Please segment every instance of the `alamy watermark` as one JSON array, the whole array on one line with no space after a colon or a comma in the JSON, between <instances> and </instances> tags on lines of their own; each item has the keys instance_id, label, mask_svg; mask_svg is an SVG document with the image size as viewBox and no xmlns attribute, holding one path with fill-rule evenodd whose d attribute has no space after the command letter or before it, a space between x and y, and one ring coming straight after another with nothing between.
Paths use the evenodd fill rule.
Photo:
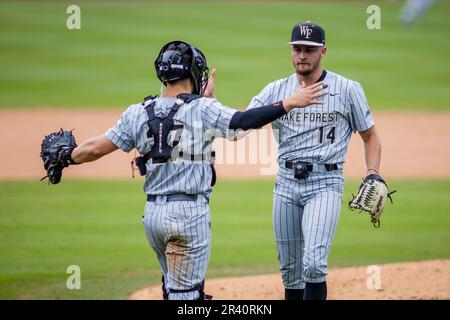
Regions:
<instances>
[{"instance_id":1,"label":"alamy watermark","mask_svg":"<svg viewBox=\"0 0 450 320\"><path fill-rule=\"evenodd\" d=\"M262 129L249 131L235 130L226 130L225 134L228 139L215 139L223 136L224 133L216 129L211 129L204 132L201 122L193 121L192 125L189 130L178 129L179 133L174 130L169 133L168 139L168 143L172 148L169 160L175 163L184 162L193 163L207 162L222 165L251 165L259 167L259 173L262 175L272 175L276 174L278 169L277 160L277 152L278 148L277 143L279 131L275 129L271 130L267 127ZM150 144L154 145L154 138L150 137Z\"/></svg>"},{"instance_id":2,"label":"alamy watermark","mask_svg":"<svg viewBox=\"0 0 450 320\"><path fill-rule=\"evenodd\" d=\"M66 20L66 25L67 29L72 30L77 30L81 29L81 10L79 6L77 5L69 5L66 9L66 13L69 15Z\"/></svg>"},{"instance_id":3,"label":"alamy watermark","mask_svg":"<svg viewBox=\"0 0 450 320\"><path fill-rule=\"evenodd\" d=\"M381 290L381 269L379 266L375 265L371 265L367 267L367 271L366 271L368 275L366 283L368 289L371 290Z\"/></svg>"},{"instance_id":4,"label":"alamy watermark","mask_svg":"<svg viewBox=\"0 0 450 320\"><path fill-rule=\"evenodd\" d=\"M69 274L69 275L66 281L66 288L70 290L77 290L81 289L81 270L79 266L77 265L69 265L66 270L66 273Z\"/></svg>"},{"instance_id":5,"label":"alamy watermark","mask_svg":"<svg viewBox=\"0 0 450 320\"><path fill-rule=\"evenodd\" d=\"M377 30L381 29L381 8L377 5L369 5L367 8L366 13L369 14L369 15L366 21L366 25L369 30Z\"/></svg>"}]
</instances>

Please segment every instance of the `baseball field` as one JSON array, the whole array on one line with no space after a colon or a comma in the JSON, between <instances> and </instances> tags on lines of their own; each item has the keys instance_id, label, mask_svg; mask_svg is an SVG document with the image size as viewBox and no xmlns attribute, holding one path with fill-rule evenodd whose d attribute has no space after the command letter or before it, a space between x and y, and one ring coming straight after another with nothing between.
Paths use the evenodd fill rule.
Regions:
<instances>
[{"instance_id":1,"label":"baseball field","mask_svg":"<svg viewBox=\"0 0 450 320\"><path fill-rule=\"evenodd\" d=\"M365 287L349 298L398 299L450 299L450 170L448 165L450 126L450 38L450 3L441 0L416 24L406 27L398 19L403 2L377 2L381 10L381 29L369 30L366 24L368 3L330 1L313 3L257 1L243 2L118 2L80 3L82 29L70 30L66 27L68 3L0 3L0 91L0 148L4 150L0 159L0 299L127 299L136 290L160 284L160 272L156 257L148 245L141 221L145 199L140 176L132 180L129 162L133 153L112 155L95 163L67 168L62 183L53 186L38 180L45 175L39 156L40 142L44 135L61 127L73 129L78 141L104 132L128 105L138 102L146 95L160 93L160 84L153 72L153 62L162 44L173 39L185 39L203 49L211 67L217 68L216 95L222 103L242 109L267 83L293 73L288 43L293 23L306 20L317 21L327 30L327 54L325 68L360 82L364 88L379 128L383 144L381 171L391 187L397 189L393 205L388 203L379 229L372 228L367 215L349 210L345 204L356 190L364 173L364 156L359 137L353 136L345 169L346 182L343 209L329 260L332 299L343 299L333 279L344 279L349 287L354 283L365 283L366 265L382 266L381 289L373 291ZM219 179L211 197L212 247L207 279L215 282L216 297L247 277L259 276L258 281L281 283L272 228L271 212L274 174L260 176L259 165L246 162L228 163L223 162L218 167ZM81 289L67 289L67 267L77 265L81 271ZM235 294L235 298L281 298L281 292L250 292L253 296ZM437 284L425 294L420 285L425 282ZM137 298L153 298L151 288Z\"/></svg>"}]
</instances>

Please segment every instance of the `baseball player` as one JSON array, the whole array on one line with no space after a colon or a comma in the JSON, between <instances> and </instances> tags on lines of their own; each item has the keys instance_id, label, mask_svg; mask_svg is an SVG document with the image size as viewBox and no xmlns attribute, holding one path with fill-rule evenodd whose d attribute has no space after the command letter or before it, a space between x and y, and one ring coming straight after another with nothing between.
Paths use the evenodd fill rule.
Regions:
<instances>
[{"instance_id":1,"label":"baseball player","mask_svg":"<svg viewBox=\"0 0 450 320\"><path fill-rule=\"evenodd\" d=\"M172 41L163 46L155 62L156 75L164 85L164 91L161 96L149 96L141 103L131 105L122 115L116 124L103 135L92 138L77 146L71 132L63 131L51 134L44 139L42 146L42 156L50 183L60 182L62 169L68 165L93 161L118 149L128 152L135 148L142 154L134 160L145 179L144 190L147 195L143 222L148 241L155 252L163 273L162 283L163 299L184 300L205 299L204 280L210 253L210 219L209 198L216 179L213 165L214 153L211 148L214 137L233 137L228 131L258 128L286 114L295 107L324 103L318 99L327 94L321 82L294 92L291 96L257 109L241 112L223 105L213 98L201 97L204 93L208 94L208 68L205 56L200 50L183 41Z\"/></svg>"},{"instance_id":2,"label":"baseball player","mask_svg":"<svg viewBox=\"0 0 450 320\"><path fill-rule=\"evenodd\" d=\"M320 98L323 104L293 110L272 123L272 129L279 144L278 157L279 171L274 190L273 213L273 223L281 273L284 285L286 299L325 300L327 295L326 277L327 271L327 260L340 213L344 183L343 166L348 145L352 132L358 131L364 143L367 175L379 175L381 145L364 92L360 84L323 68L322 61L326 53L324 28L310 21L293 26L290 44L292 60L295 72L286 78L275 81L267 85L249 104L248 109L254 109L281 100L295 92L301 86L309 86L322 80L329 88L329 95Z\"/></svg>"},{"instance_id":3,"label":"baseball player","mask_svg":"<svg viewBox=\"0 0 450 320\"><path fill-rule=\"evenodd\" d=\"M327 269L327 260L340 213L344 183L343 166L348 145L352 132L358 131L364 143L367 174L364 183L370 183L374 180L380 181L384 190L378 193L390 197L386 190L387 185L379 174L381 145L364 92L360 84L323 68L322 61L326 53L325 31L318 25L308 21L293 26L290 44L292 60L295 71L292 75L269 84L256 96L252 99L247 109L253 110L283 99L301 88L323 81L328 86L329 94L320 99L322 104L312 105L306 108L293 110L272 122L272 130L279 145L278 154L279 171L274 189L273 214L273 224L281 273L285 289L285 300L293 300L326 299L327 293L326 279ZM358 202L371 203L371 207L376 207L373 197L367 190L360 187ZM378 210L376 214L372 214L372 222L379 223L379 215L382 210ZM354 203L352 207L365 210L360 203ZM237 138L245 136L241 133Z\"/></svg>"}]
</instances>

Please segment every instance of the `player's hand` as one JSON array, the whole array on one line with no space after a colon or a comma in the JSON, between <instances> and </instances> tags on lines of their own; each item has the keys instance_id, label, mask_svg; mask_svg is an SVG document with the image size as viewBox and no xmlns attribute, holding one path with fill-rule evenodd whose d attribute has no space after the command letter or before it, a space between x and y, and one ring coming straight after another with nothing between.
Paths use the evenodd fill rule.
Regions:
<instances>
[{"instance_id":1,"label":"player's hand","mask_svg":"<svg viewBox=\"0 0 450 320\"><path fill-rule=\"evenodd\" d=\"M214 98L214 88L216 76L216 69L213 69L211 72L208 82L207 86L203 94L203 96L210 98Z\"/></svg>"},{"instance_id":2,"label":"player's hand","mask_svg":"<svg viewBox=\"0 0 450 320\"><path fill-rule=\"evenodd\" d=\"M295 93L289 97L285 98L283 101L283 105L286 111L288 112L294 108L302 108L314 104L319 104L323 105L325 103L316 99L330 93L323 90L328 87L322 80L310 86L306 87L305 82L302 83L299 89L297 89Z\"/></svg>"}]
</instances>

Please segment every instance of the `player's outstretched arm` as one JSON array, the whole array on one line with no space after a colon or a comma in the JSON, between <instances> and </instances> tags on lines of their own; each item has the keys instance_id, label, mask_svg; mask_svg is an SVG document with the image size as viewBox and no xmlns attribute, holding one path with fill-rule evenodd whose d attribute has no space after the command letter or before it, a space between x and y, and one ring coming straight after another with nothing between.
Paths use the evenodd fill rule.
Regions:
<instances>
[{"instance_id":1,"label":"player's outstretched arm","mask_svg":"<svg viewBox=\"0 0 450 320\"><path fill-rule=\"evenodd\" d=\"M94 161L118 149L118 147L111 142L105 135L99 135L101 136L94 137L87 140L74 149L73 150L71 155L72 161L79 164L81 163Z\"/></svg>"},{"instance_id":2,"label":"player's outstretched arm","mask_svg":"<svg viewBox=\"0 0 450 320\"><path fill-rule=\"evenodd\" d=\"M302 85L293 95L271 105L261 107L247 110L243 112L239 111L234 114L230 122L229 129L236 130L242 130L257 129L277 119L285 114L295 108L302 108L314 104L323 104L323 102L316 99L329 93L322 90L327 87L321 81L310 86L306 87L303 82Z\"/></svg>"},{"instance_id":3,"label":"player's outstretched arm","mask_svg":"<svg viewBox=\"0 0 450 320\"><path fill-rule=\"evenodd\" d=\"M71 131L62 130L46 135L41 144L41 153L40 155L43 161L44 167L47 173L45 177L40 180L42 180L48 177L50 183L55 184L59 183L61 179L63 169L69 165L78 164L85 162L93 161L113 151L119 149L104 135L89 139L79 146L78 147L74 136Z\"/></svg>"}]
</instances>

